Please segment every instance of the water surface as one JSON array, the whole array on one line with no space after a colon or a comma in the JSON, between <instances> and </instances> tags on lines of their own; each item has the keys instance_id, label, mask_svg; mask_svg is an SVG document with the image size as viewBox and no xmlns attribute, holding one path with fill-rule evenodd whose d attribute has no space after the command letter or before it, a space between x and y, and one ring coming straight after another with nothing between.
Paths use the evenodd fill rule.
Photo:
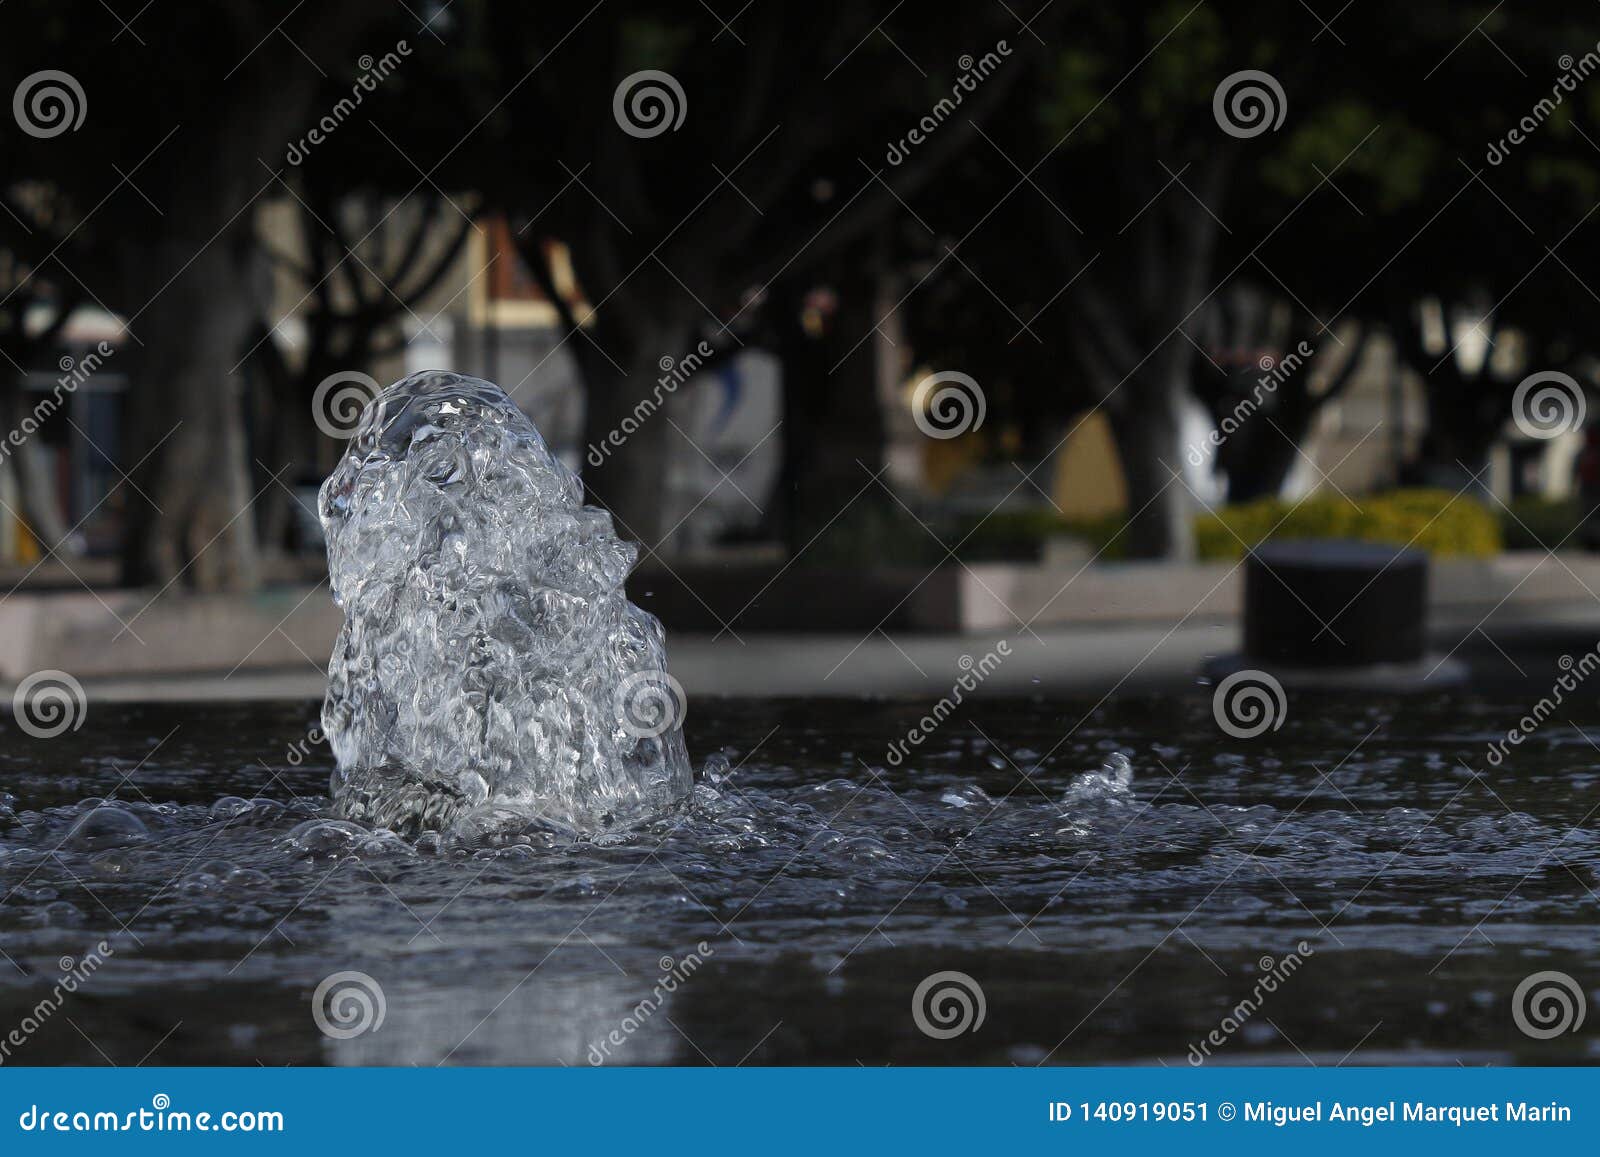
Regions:
<instances>
[{"instance_id":1,"label":"water surface","mask_svg":"<svg viewBox=\"0 0 1600 1157\"><path fill-rule=\"evenodd\" d=\"M1550 720L1500 768L1485 762L1485 746L1525 712L1525 704L1443 696L1387 701L1292 696L1284 728L1252 741L1221 735L1203 690L1189 696L1086 702L975 702L894 767L885 755L928 708L924 703L693 701L688 722L698 795L692 812L597 845L537 832L499 848L423 842L322 822L330 756L307 738L315 705L92 706L82 730L41 741L7 728L0 777L0 985L0 1037L52 991L64 956L78 962L103 939L112 955L12 1053L6 1063L463 1064L886 1064L1190 1063L1191 1049L1218 1029L1207 1063L1582 1063L1600 1058L1595 1013L1579 1031L1535 1041L1512 1023L1511 993L1530 972L1560 969L1600 998L1598 803L1600 712ZM342 970L370 975L384 993L382 1028L342 1040L322 1033L310 1014L318 982ZM920 1031L911 1006L919 981L942 970L967 973L984 993L982 1026L943 1040ZM1237 1006L1292 952L1298 967L1241 1018ZM1131 786L1093 772L1117 751L1131 760Z\"/></svg>"}]
</instances>

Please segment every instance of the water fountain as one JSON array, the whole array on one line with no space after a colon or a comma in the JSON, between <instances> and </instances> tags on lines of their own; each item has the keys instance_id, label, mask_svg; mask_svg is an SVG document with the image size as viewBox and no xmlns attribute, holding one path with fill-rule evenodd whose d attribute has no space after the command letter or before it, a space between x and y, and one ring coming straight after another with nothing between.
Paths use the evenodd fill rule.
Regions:
<instances>
[{"instance_id":1,"label":"water fountain","mask_svg":"<svg viewBox=\"0 0 1600 1157\"><path fill-rule=\"evenodd\" d=\"M323 495L333 589L344 615L323 716L333 755L308 738L306 702L92 703L89 725L51 735L12 727L0 776L0 919L0 1027L35 1025L63 976L103 962L93 986L0 1061L79 1064L148 1057L167 1063L292 1064L990 1064L1370 1060L1469 1064L1593 1060L1592 1036L1519 1032L1513 1005L1556 971L1575 982L1600 970L1592 924L1582 919L1600 846L1593 824L1595 700L1575 694L1499 763L1489 747L1535 700L1446 693L1402 699L1375 691L1378 665L1414 662L1421 587L1404 557L1322 552L1264 550L1247 661L1270 672L1307 666L1308 647L1357 692L1297 694L1277 727L1226 728L1209 691L1119 692L1098 700L974 697L951 716L922 698L708 699L696 714L695 742L708 756L693 785L659 626L621 593L634 556L501 390L449 373L409 377L374 400ZM1233 1030L1224 1024L1258 983L1283 978L1270 1006ZM892 741L916 728L925 738L896 762ZM322 1005L354 983L367 1003ZM1332 641L1288 587L1338 633Z\"/></svg>"},{"instance_id":2,"label":"water fountain","mask_svg":"<svg viewBox=\"0 0 1600 1157\"><path fill-rule=\"evenodd\" d=\"M682 734L683 692L666 674L663 633L657 620L628 601L622 589L638 550L617 536L608 513L582 504L582 488L503 389L450 371L410 374L369 402L342 459L319 493L333 596L345 617L330 663L322 727L338 760L331 791L337 816L410 833L434 829L481 835L534 825L587 835L636 823L678 805L690 792L691 772Z\"/></svg>"}]
</instances>

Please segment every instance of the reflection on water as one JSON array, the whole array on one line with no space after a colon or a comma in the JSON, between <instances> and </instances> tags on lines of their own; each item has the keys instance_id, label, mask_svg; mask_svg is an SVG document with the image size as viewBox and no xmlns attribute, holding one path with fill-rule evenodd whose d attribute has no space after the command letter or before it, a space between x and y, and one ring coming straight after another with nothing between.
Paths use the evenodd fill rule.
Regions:
<instances>
[{"instance_id":1,"label":"reflection on water","mask_svg":"<svg viewBox=\"0 0 1600 1157\"><path fill-rule=\"evenodd\" d=\"M1393 702L1293 698L1283 730L1251 741L1219 735L1203 695L1190 698L1127 700L1086 715L1088 703L982 703L941 727L899 768L882 754L922 713L923 705L845 702L695 702L689 720L699 778L693 810L628 836L577 845L548 830L412 842L324 817L328 754L304 743L315 705L94 708L84 729L43 742L10 732L0 766L0 1031L31 1021L6 1063L586 1064L1187 1062L1192 1047L1218 1029L1208 1062L1579 1062L1600 1057L1593 1016L1578 1032L1535 1041L1514 1026L1510 994L1529 973L1557 969L1600 991L1595 809L1600 756L1573 721L1550 722L1498 769L1482 763L1484 747L1523 707L1455 697ZM987 1013L979 1029L940 1040L917 1028L911 995L927 975L958 970L981 986ZM338 1040L317 1029L310 1006L318 982L339 971L364 973L383 994L382 1028ZM103 939L112 953L91 978L39 1017L67 956L79 961ZM1304 941L1305 959L1268 994L1257 984Z\"/></svg>"}]
</instances>

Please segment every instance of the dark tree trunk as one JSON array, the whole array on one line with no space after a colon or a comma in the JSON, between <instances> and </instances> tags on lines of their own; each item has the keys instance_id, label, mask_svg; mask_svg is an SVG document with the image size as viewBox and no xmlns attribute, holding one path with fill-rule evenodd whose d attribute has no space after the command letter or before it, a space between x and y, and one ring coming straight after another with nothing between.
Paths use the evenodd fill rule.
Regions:
<instances>
[{"instance_id":1,"label":"dark tree trunk","mask_svg":"<svg viewBox=\"0 0 1600 1157\"><path fill-rule=\"evenodd\" d=\"M670 358L674 365L694 351L694 327L688 319L672 314L675 303L639 310L637 324L599 321L593 333L575 333L571 338L586 388L584 484L589 498L611 511L619 533L656 550L671 527L665 491L669 451L681 437L669 420L668 406L681 383L671 383L670 368L663 370L663 359ZM612 302L606 310L611 319L623 317L626 306Z\"/></svg>"},{"instance_id":2,"label":"dark tree trunk","mask_svg":"<svg viewBox=\"0 0 1600 1157\"><path fill-rule=\"evenodd\" d=\"M137 300L149 302L138 312L135 329L149 335L139 370L141 386L132 396L138 446L159 446L136 472L137 490L130 490L130 524L124 551L125 580L136 585L166 585L181 577L198 589L250 589L259 584L260 573L241 404L242 376L233 371L257 312L250 281L250 235L237 228L207 244L205 236L157 240L137 246L128 271L128 285Z\"/></svg>"},{"instance_id":3,"label":"dark tree trunk","mask_svg":"<svg viewBox=\"0 0 1600 1157\"><path fill-rule=\"evenodd\" d=\"M192 68L151 75L137 93L146 106L191 109L162 145L158 160L141 171L141 193L162 215L154 225L139 197L112 201L97 224L115 237L116 262L120 266L118 310L128 317L130 355L136 357L127 458L136 463L123 556L125 582L166 586L179 580L199 590L247 590L258 586L261 578L249 449L244 417L245 376L237 369L253 325L266 311L255 229L255 208L271 191L272 159L316 122L315 99L324 92L322 71L302 67L305 56L342 60L381 13L370 5L325 3L313 13L280 16L253 5L229 5L216 19L217 46L241 63L222 79ZM183 44L195 22L188 12L155 5L149 36Z\"/></svg>"},{"instance_id":4,"label":"dark tree trunk","mask_svg":"<svg viewBox=\"0 0 1600 1157\"><path fill-rule=\"evenodd\" d=\"M1193 503L1183 480L1180 404L1187 391L1186 376L1175 370L1154 379L1133 379L1122 388L1130 391L1130 405L1120 407L1112 414L1111 423L1127 486L1129 522L1124 534L1126 556L1138 559L1191 559L1194 554Z\"/></svg>"},{"instance_id":5,"label":"dark tree trunk","mask_svg":"<svg viewBox=\"0 0 1600 1157\"><path fill-rule=\"evenodd\" d=\"M288 551L293 544L295 516L292 488L314 463L317 433L311 421L312 398L302 395L301 378L290 369L279 344L264 321L253 327L247 341L252 351L244 367L250 386L251 406L257 449L250 473L254 489L260 491L257 508L261 544L266 555ZM281 469L282 487L272 483L270 478Z\"/></svg>"},{"instance_id":6,"label":"dark tree trunk","mask_svg":"<svg viewBox=\"0 0 1600 1157\"><path fill-rule=\"evenodd\" d=\"M1299 455L1299 448L1309 435L1320 405L1306 394L1303 379L1282 386L1270 405L1249 413L1237 420L1237 428L1230 434L1220 452L1227 475L1227 502L1234 504L1280 496ZM1232 397L1248 397L1247 387ZM1257 380L1256 375L1249 375L1250 383Z\"/></svg>"},{"instance_id":7,"label":"dark tree trunk","mask_svg":"<svg viewBox=\"0 0 1600 1157\"><path fill-rule=\"evenodd\" d=\"M874 327L878 320L877 277L859 276L842 283L838 309L822 334L808 334L801 324L804 291L792 288L773 301L784 398L785 434L780 489L782 508L778 526L793 558L853 502L871 507L884 503L885 497L870 480L883 463L887 431L878 392L878 350Z\"/></svg>"},{"instance_id":8,"label":"dark tree trunk","mask_svg":"<svg viewBox=\"0 0 1600 1157\"><path fill-rule=\"evenodd\" d=\"M1446 487L1453 490L1469 486L1476 475L1479 487L1487 487L1486 471L1492 447L1511 416L1515 384L1494 377L1487 359L1473 371L1466 370L1452 349L1436 351L1426 348L1417 305L1405 303L1390 308L1391 328L1401 361L1419 375L1426 400L1427 430L1414 459L1405 466L1402 477L1407 484ZM1492 347L1497 334L1493 319L1488 319L1486 339Z\"/></svg>"}]
</instances>

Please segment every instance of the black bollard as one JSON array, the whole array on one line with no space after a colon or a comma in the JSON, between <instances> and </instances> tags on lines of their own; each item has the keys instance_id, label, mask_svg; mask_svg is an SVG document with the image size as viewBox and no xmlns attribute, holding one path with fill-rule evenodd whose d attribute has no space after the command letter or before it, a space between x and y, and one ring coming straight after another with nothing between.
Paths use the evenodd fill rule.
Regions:
<instances>
[{"instance_id":1,"label":"black bollard","mask_svg":"<svg viewBox=\"0 0 1600 1157\"><path fill-rule=\"evenodd\" d=\"M1301 668L1345 668L1384 664L1416 664L1425 653L1428 558L1423 552L1367 542L1339 540L1285 540L1261 544L1248 560L1244 593L1244 650L1246 659L1267 665Z\"/></svg>"},{"instance_id":2,"label":"black bollard","mask_svg":"<svg viewBox=\"0 0 1600 1157\"><path fill-rule=\"evenodd\" d=\"M1219 681L1238 671L1262 671L1281 686L1304 689L1391 692L1434 690L1464 683L1468 669L1459 659L1427 652L1428 556L1423 552L1375 543L1341 540L1279 540L1259 545L1247 560L1242 613L1242 652L1214 657L1204 665L1205 675Z\"/></svg>"}]
</instances>

